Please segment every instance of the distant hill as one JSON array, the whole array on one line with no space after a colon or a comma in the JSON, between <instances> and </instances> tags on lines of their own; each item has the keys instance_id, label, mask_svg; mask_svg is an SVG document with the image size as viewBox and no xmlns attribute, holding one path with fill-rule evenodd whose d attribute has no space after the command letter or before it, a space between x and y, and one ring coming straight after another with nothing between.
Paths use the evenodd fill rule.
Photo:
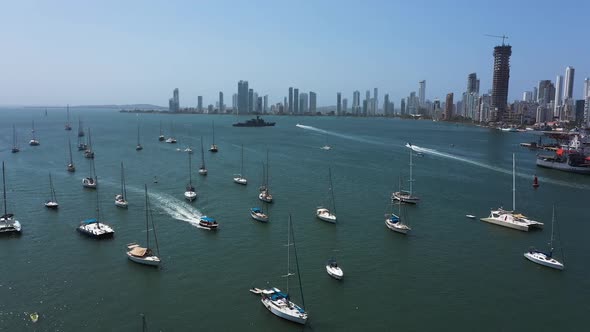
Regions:
<instances>
[{"instance_id":1,"label":"distant hill","mask_svg":"<svg viewBox=\"0 0 590 332\"><path fill-rule=\"evenodd\" d=\"M145 104L127 104L125 105L82 105L70 106L70 108L94 108L113 109L122 110L120 109L129 110L133 110L137 109L146 110L146 109L157 110L168 109L167 107L157 106L159 105Z\"/></svg>"}]
</instances>

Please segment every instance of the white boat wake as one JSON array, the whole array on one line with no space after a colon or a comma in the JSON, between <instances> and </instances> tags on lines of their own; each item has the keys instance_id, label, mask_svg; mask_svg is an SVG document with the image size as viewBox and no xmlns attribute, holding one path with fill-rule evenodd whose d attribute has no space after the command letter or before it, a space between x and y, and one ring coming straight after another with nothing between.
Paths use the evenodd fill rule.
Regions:
<instances>
[{"instance_id":1,"label":"white boat wake","mask_svg":"<svg viewBox=\"0 0 590 332\"><path fill-rule=\"evenodd\" d=\"M387 144L383 142L370 140L360 137L349 135L342 134L335 132L322 129L311 126L304 125L300 124L296 124L296 127L303 129L325 134L346 139L355 141L365 143L382 146L386 146Z\"/></svg>"},{"instance_id":2,"label":"white boat wake","mask_svg":"<svg viewBox=\"0 0 590 332\"><path fill-rule=\"evenodd\" d=\"M161 193L152 191L148 191L148 195L150 196L152 204L159 208L174 219L187 222L194 226L198 226L199 221L202 214L201 212L187 203L168 194ZM132 191L139 194L143 193L143 190L138 188L127 186L128 191Z\"/></svg>"},{"instance_id":3,"label":"white boat wake","mask_svg":"<svg viewBox=\"0 0 590 332\"><path fill-rule=\"evenodd\" d=\"M438 151L433 149L425 148L414 145L409 143L405 146L418 153L428 154L444 158L456 160L476 166L484 168L509 175L513 174L511 170L498 167L479 162L462 157L443 152ZM573 183L546 178L538 178L543 182L563 186L579 189L583 189L590 190L590 186L582 184ZM523 178L529 178L532 176L529 174L525 174L516 172L516 175Z\"/></svg>"}]
</instances>

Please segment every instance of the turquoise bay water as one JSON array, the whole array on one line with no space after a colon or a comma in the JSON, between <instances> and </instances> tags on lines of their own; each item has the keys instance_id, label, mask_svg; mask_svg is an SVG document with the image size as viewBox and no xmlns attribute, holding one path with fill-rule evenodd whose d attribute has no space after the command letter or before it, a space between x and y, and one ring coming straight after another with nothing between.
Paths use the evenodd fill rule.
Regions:
<instances>
[{"instance_id":1,"label":"turquoise bay water","mask_svg":"<svg viewBox=\"0 0 590 332\"><path fill-rule=\"evenodd\" d=\"M519 147L517 143L537 140L532 133L504 133L482 128L424 121L319 117L265 117L278 125L267 128L233 128L236 117L146 114L139 115L89 109L72 111L73 132L64 132L65 110L50 110L47 118L37 109L1 109L0 114L0 158L6 162L9 209L23 224L23 235L0 238L2 265L0 281L0 331L132 331L141 329L140 313L145 313L150 330L180 331L189 330L291 331L303 328L273 316L248 289L270 285L286 288L286 232L289 213L293 217L305 304L311 316L304 330L380 330L423 331L436 329L503 331L540 331L559 326L561 330L582 330L587 324L590 290L587 242L590 178L535 168L535 152ZM82 188L81 179L89 173L89 162L74 148L75 174L65 172L67 134L75 145L78 115L92 131L102 219L116 229L114 240L94 241L74 232L79 221L95 216L96 193ZM383 223L391 190L397 189L399 175L408 177L409 150L403 146L408 142L429 150L423 157L414 157L415 192L423 199L419 205L406 208L413 233L405 238L388 230ZM490 208L512 205L512 152L517 158L517 209L547 225L544 231L523 233L464 218L467 213L487 217ZM127 260L124 245L134 241L145 242L143 185L148 183L164 265L158 270L138 265ZM528 262L522 255L530 246L545 247L550 235L551 205L556 204L561 244L565 251L566 271L553 271ZM249 218L249 207L261 205L256 196L268 148L270 157L270 185L276 202L269 207L271 221L265 225ZM339 224L331 225L315 219L315 208L326 200L328 166L332 170ZM219 154L205 153L209 176L198 176L200 135L209 147L214 119ZM193 145L193 179L200 197L191 204L182 197L188 178L187 153L177 151ZM125 164L130 208L124 211L113 206L114 195L119 192L120 162ZM346 275L342 283L332 279L325 273L325 261L336 255ZM52 173L60 206L59 211L47 211L42 204L48 197L48 172ZM198 215L214 216L220 223L219 232L209 232L195 227ZM240 146L244 144L244 174L250 182L246 187L232 183L232 176L240 169ZM167 136L172 130L180 142L176 145L158 142L160 121ZM21 153L11 154L13 122L18 127ZM41 146L27 146L33 118ZM138 120L144 151L135 151ZM291 282L294 300L301 303L295 278ZM541 186L537 191L531 187L533 175L538 174ZM39 312L41 319L34 325L26 313ZM332 151L323 151L327 135Z\"/></svg>"}]
</instances>

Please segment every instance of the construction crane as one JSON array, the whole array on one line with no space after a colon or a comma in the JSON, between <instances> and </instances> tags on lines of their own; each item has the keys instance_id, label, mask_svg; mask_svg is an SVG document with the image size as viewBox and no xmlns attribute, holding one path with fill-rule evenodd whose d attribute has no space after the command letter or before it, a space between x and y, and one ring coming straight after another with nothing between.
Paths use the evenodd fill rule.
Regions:
<instances>
[{"instance_id":1,"label":"construction crane","mask_svg":"<svg viewBox=\"0 0 590 332\"><path fill-rule=\"evenodd\" d=\"M485 36L497 38L502 38L502 46L505 46L505 42L504 44L505 39L508 39L509 37L505 35L500 36L496 35L485 34Z\"/></svg>"}]
</instances>

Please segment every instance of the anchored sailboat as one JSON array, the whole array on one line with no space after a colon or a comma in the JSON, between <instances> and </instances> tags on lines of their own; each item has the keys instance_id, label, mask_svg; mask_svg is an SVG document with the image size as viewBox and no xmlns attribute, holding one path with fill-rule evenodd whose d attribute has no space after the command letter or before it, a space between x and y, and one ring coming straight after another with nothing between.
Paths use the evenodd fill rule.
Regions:
<instances>
[{"instance_id":1,"label":"anchored sailboat","mask_svg":"<svg viewBox=\"0 0 590 332\"><path fill-rule=\"evenodd\" d=\"M212 136L213 138L212 143L209 150L211 152L218 152L218 147L215 143L215 129L214 122L213 120L212 127Z\"/></svg>"},{"instance_id":2,"label":"anchored sailboat","mask_svg":"<svg viewBox=\"0 0 590 332\"><path fill-rule=\"evenodd\" d=\"M90 159L90 171L89 176L83 179L82 184L83 182L83 187L92 189L96 189L97 187L97 178L94 165L94 159Z\"/></svg>"},{"instance_id":3,"label":"anchored sailboat","mask_svg":"<svg viewBox=\"0 0 590 332\"><path fill-rule=\"evenodd\" d=\"M192 184L192 171L191 158L191 154L188 154L189 162L188 161L189 169L189 182L187 186L186 185L186 190L184 194L184 197L189 201L193 201L197 196L195 189Z\"/></svg>"},{"instance_id":4,"label":"anchored sailboat","mask_svg":"<svg viewBox=\"0 0 590 332\"><path fill-rule=\"evenodd\" d=\"M390 210L389 214L386 214L385 225L391 230L403 234L407 234L411 230L410 226L405 223L402 219L402 207L403 202L399 201L397 202L398 208L398 215L393 213L395 201L392 197L390 200ZM400 176L399 186L401 191L401 178ZM403 219L407 219L405 215Z\"/></svg>"},{"instance_id":5,"label":"anchored sailboat","mask_svg":"<svg viewBox=\"0 0 590 332\"><path fill-rule=\"evenodd\" d=\"M22 228L20 222L14 218L13 214L7 212L7 202L6 189L5 166L3 161L2 163L2 169L3 197L4 213L0 217L0 233L9 233L13 232L20 233Z\"/></svg>"},{"instance_id":6,"label":"anchored sailboat","mask_svg":"<svg viewBox=\"0 0 590 332\"><path fill-rule=\"evenodd\" d=\"M241 164L240 173L235 175L234 176L233 181L238 184L245 185L247 185L247 180L244 176L243 174L244 154L243 144L242 143L241 150Z\"/></svg>"},{"instance_id":7,"label":"anchored sailboat","mask_svg":"<svg viewBox=\"0 0 590 332\"><path fill-rule=\"evenodd\" d=\"M401 189L397 192L393 192L392 198L404 203L416 204L420 201L419 197L413 195L413 185L414 179L412 178L413 166L412 160L413 150L410 150L410 164L409 162L410 170L410 174L408 182L409 182L409 191L405 191Z\"/></svg>"},{"instance_id":8,"label":"anchored sailboat","mask_svg":"<svg viewBox=\"0 0 590 332\"><path fill-rule=\"evenodd\" d=\"M79 116L78 127L78 132L77 136L80 137L84 137L85 135L80 117Z\"/></svg>"},{"instance_id":9,"label":"anchored sailboat","mask_svg":"<svg viewBox=\"0 0 590 332\"><path fill-rule=\"evenodd\" d=\"M549 245L549 252L543 252L532 248L524 254L524 257L533 262L541 265L560 270L564 270L564 264L553 257L553 253L554 249L553 245L554 239L555 210L555 206L553 206L552 221L551 235Z\"/></svg>"},{"instance_id":10,"label":"anchored sailboat","mask_svg":"<svg viewBox=\"0 0 590 332\"><path fill-rule=\"evenodd\" d=\"M269 185L269 153L267 149L267 159L266 166L265 168L263 164L263 183L261 187L258 189L260 190L259 199L267 203L272 203L273 201L273 197L270 192Z\"/></svg>"},{"instance_id":11,"label":"anchored sailboat","mask_svg":"<svg viewBox=\"0 0 590 332\"><path fill-rule=\"evenodd\" d=\"M93 159L95 155L93 149L92 145L90 128L88 128L88 143L83 145L84 149L85 147L84 153L84 157L87 158ZM79 146L79 150L81 148L80 144Z\"/></svg>"},{"instance_id":12,"label":"anchored sailboat","mask_svg":"<svg viewBox=\"0 0 590 332\"><path fill-rule=\"evenodd\" d=\"M158 140L161 142L166 140L164 134L163 136L162 127L162 121L160 121L159 134Z\"/></svg>"},{"instance_id":13,"label":"anchored sailboat","mask_svg":"<svg viewBox=\"0 0 590 332\"><path fill-rule=\"evenodd\" d=\"M142 247L136 243L129 243L127 246L127 255L130 260L137 263L152 266L158 266L161 262L158 243L157 240L156 229L152 214L151 212L149 198L147 190L147 185L145 185L145 208L146 230L146 247ZM155 252L150 246L150 230L149 226L151 218L151 221L154 238L155 248Z\"/></svg>"},{"instance_id":14,"label":"anchored sailboat","mask_svg":"<svg viewBox=\"0 0 590 332\"><path fill-rule=\"evenodd\" d=\"M75 166L73 162L72 151L71 146L71 142L69 137L68 136L68 141L69 157L69 161L67 165L67 171L70 172L75 172Z\"/></svg>"},{"instance_id":15,"label":"anchored sailboat","mask_svg":"<svg viewBox=\"0 0 590 332\"><path fill-rule=\"evenodd\" d=\"M80 224L77 229L81 233L87 236L99 239L104 238L112 237L114 234L114 229L110 226L106 224L101 222L100 215L100 208L98 192L97 190L96 195L96 218L88 219L80 222Z\"/></svg>"},{"instance_id":16,"label":"anchored sailboat","mask_svg":"<svg viewBox=\"0 0 590 332\"><path fill-rule=\"evenodd\" d=\"M48 208L53 209L57 209L59 206L59 204L57 200L55 192L51 175L49 172L50 195L50 199L46 201L44 205Z\"/></svg>"},{"instance_id":17,"label":"anchored sailboat","mask_svg":"<svg viewBox=\"0 0 590 332\"><path fill-rule=\"evenodd\" d=\"M201 165L199 169L199 174L202 175L207 175L208 172L206 167L205 164L204 150L203 143L203 138L201 135Z\"/></svg>"},{"instance_id":18,"label":"anchored sailboat","mask_svg":"<svg viewBox=\"0 0 590 332\"><path fill-rule=\"evenodd\" d=\"M70 120L69 103L67 106L67 122L65 124L65 130L67 131L71 131L72 129L71 122L70 124Z\"/></svg>"},{"instance_id":19,"label":"anchored sailboat","mask_svg":"<svg viewBox=\"0 0 590 332\"><path fill-rule=\"evenodd\" d=\"M140 143L140 126L138 121L137 128L137 140L136 151L139 151L143 149L142 145Z\"/></svg>"},{"instance_id":20,"label":"anchored sailboat","mask_svg":"<svg viewBox=\"0 0 590 332\"><path fill-rule=\"evenodd\" d=\"M287 263L287 274L285 275L287 282L287 288L286 292L282 292L280 289L273 287L269 289L262 290L260 293L262 303L270 312L279 317L300 324L305 324L308 318L308 315L304 308L304 303L303 292L301 284L301 276L300 276L296 249L291 218L289 215L288 229L287 254L288 254ZM294 275L290 270L290 256L291 238L294 251L295 261L297 269L297 274L299 281L299 286L301 293L302 306L300 306L291 301L291 298L289 294L289 278Z\"/></svg>"},{"instance_id":21,"label":"anchored sailboat","mask_svg":"<svg viewBox=\"0 0 590 332\"><path fill-rule=\"evenodd\" d=\"M30 141L29 140L29 145L34 146L38 146L40 145L39 141L36 137L35 132L35 128L34 121L32 121L32 131L31 129L32 137Z\"/></svg>"},{"instance_id":22,"label":"anchored sailboat","mask_svg":"<svg viewBox=\"0 0 590 332\"><path fill-rule=\"evenodd\" d=\"M328 202L325 207L321 206L316 209L316 215L318 219L331 223L335 223L337 219L336 217L335 204L333 185L332 183L331 168L329 168L329 191Z\"/></svg>"},{"instance_id":23,"label":"anchored sailboat","mask_svg":"<svg viewBox=\"0 0 590 332\"><path fill-rule=\"evenodd\" d=\"M11 151L12 153L16 153L20 151L20 149L18 145L18 139L14 123L13 126L13 145Z\"/></svg>"},{"instance_id":24,"label":"anchored sailboat","mask_svg":"<svg viewBox=\"0 0 590 332\"><path fill-rule=\"evenodd\" d=\"M117 207L126 208L128 207L128 204L126 192L126 186L124 172L124 167L122 161L121 163L121 193L116 195L115 198L115 204Z\"/></svg>"}]
</instances>

